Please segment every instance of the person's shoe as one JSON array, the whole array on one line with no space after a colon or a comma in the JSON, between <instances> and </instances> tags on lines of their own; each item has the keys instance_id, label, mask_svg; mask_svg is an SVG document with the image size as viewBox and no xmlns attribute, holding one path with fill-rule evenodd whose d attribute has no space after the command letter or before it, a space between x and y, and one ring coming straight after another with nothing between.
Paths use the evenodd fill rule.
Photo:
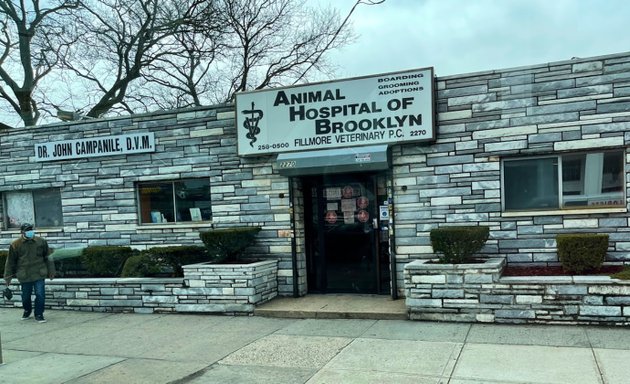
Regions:
<instances>
[{"instance_id":1,"label":"person's shoe","mask_svg":"<svg viewBox=\"0 0 630 384\"><path fill-rule=\"evenodd\" d=\"M22 316L21 319L22 320L26 320L30 318L31 312L29 311L24 311Z\"/></svg>"},{"instance_id":2,"label":"person's shoe","mask_svg":"<svg viewBox=\"0 0 630 384\"><path fill-rule=\"evenodd\" d=\"M39 323L44 323L48 321L43 317L43 315L39 316L35 316L35 320Z\"/></svg>"}]
</instances>

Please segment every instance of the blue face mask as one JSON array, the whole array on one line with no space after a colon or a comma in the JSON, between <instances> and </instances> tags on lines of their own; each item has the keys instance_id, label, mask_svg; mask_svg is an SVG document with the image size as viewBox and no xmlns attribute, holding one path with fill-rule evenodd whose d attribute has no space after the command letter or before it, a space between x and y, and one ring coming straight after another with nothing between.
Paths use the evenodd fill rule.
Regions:
<instances>
[{"instance_id":1,"label":"blue face mask","mask_svg":"<svg viewBox=\"0 0 630 384\"><path fill-rule=\"evenodd\" d=\"M32 239L33 238L35 234L34 230L27 230L29 231L25 231L24 234L25 238L30 239Z\"/></svg>"}]
</instances>

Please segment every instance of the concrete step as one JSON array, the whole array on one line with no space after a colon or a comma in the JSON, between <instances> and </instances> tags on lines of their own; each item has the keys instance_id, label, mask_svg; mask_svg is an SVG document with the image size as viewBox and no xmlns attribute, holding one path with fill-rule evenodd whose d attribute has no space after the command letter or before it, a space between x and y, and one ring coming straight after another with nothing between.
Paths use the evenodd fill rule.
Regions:
<instances>
[{"instance_id":1,"label":"concrete step","mask_svg":"<svg viewBox=\"0 0 630 384\"><path fill-rule=\"evenodd\" d=\"M290 297L278 297L257 307L254 311L254 316L285 318L355 319L394 320L408 320L408 315L404 299L392 300L390 296L374 295L342 294L310 294L303 297L296 298Z\"/></svg>"}]
</instances>

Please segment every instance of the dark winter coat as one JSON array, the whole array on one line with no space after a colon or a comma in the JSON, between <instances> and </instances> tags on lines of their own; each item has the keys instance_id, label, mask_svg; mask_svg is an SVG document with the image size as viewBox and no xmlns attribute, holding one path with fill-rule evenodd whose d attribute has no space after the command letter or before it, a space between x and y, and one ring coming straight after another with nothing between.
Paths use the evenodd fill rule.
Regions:
<instances>
[{"instance_id":1,"label":"dark winter coat","mask_svg":"<svg viewBox=\"0 0 630 384\"><path fill-rule=\"evenodd\" d=\"M22 283L32 282L54 276L55 272L54 262L49 255L50 251L46 240L36 236L32 239L27 239L22 237L14 241L10 246L4 272L4 278L15 277Z\"/></svg>"}]
</instances>

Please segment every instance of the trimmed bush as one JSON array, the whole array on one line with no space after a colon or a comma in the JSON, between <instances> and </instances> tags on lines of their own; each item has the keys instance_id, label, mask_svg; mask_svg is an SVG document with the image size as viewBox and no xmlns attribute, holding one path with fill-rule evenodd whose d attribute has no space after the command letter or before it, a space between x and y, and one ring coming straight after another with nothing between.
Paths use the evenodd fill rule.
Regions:
<instances>
[{"instance_id":1,"label":"trimmed bush","mask_svg":"<svg viewBox=\"0 0 630 384\"><path fill-rule=\"evenodd\" d=\"M155 265L164 265L169 266L172 270L174 277L183 277L183 265L205 262L210 260L206 248L202 246L171 246L167 247L155 247L146 251L148 256L152 259Z\"/></svg>"},{"instance_id":2,"label":"trimmed bush","mask_svg":"<svg viewBox=\"0 0 630 384\"><path fill-rule=\"evenodd\" d=\"M75 258L79 258L83 253L84 248L59 248L52 250L51 255L54 261L58 261L66 259Z\"/></svg>"},{"instance_id":3,"label":"trimmed bush","mask_svg":"<svg viewBox=\"0 0 630 384\"><path fill-rule=\"evenodd\" d=\"M0 251L0 276L4 276L4 270L6 262L6 260L8 256L8 251Z\"/></svg>"},{"instance_id":4,"label":"trimmed bush","mask_svg":"<svg viewBox=\"0 0 630 384\"><path fill-rule=\"evenodd\" d=\"M233 262L237 260L241 253L243 251L254 242L256 236L261 229L260 227L233 227L235 228L217 229L213 229L208 231L200 232L200 237L207 249L210 260L216 263L229 262Z\"/></svg>"},{"instance_id":5,"label":"trimmed bush","mask_svg":"<svg viewBox=\"0 0 630 384\"><path fill-rule=\"evenodd\" d=\"M82 263L80 257L76 258L72 258L60 260L54 260L56 273L57 277L78 277L90 275L86 268Z\"/></svg>"},{"instance_id":6,"label":"trimmed bush","mask_svg":"<svg viewBox=\"0 0 630 384\"><path fill-rule=\"evenodd\" d=\"M564 270L571 273L581 273L585 271L596 271L600 269L605 259L608 246L609 238L608 234L602 234L582 233L580 234L560 234L556 237L558 257Z\"/></svg>"},{"instance_id":7,"label":"trimmed bush","mask_svg":"<svg viewBox=\"0 0 630 384\"><path fill-rule=\"evenodd\" d=\"M121 273L121 277L149 277L160 273L161 271L160 265L157 264L155 260L151 257L149 253L145 251L145 252L138 253L131 256L126 260Z\"/></svg>"},{"instance_id":8,"label":"trimmed bush","mask_svg":"<svg viewBox=\"0 0 630 384\"><path fill-rule=\"evenodd\" d=\"M81 263L80 257L83 251L83 248L59 248L52 251L51 256L55 264L56 274L59 277L83 276L87 274L85 267Z\"/></svg>"},{"instance_id":9,"label":"trimmed bush","mask_svg":"<svg viewBox=\"0 0 630 384\"><path fill-rule=\"evenodd\" d=\"M614 278L622 280L630 280L630 267L625 266L623 270L615 274L611 275L612 278Z\"/></svg>"},{"instance_id":10,"label":"trimmed bush","mask_svg":"<svg viewBox=\"0 0 630 384\"><path fill-rule=\"evenodd\" d=\"M435 252L444 253L440 258L440 262L456 264L470 261L472 255L482 249L489 237L489 227L485 226L456 226L452 227L444 227L431 230L430 235L431 244Z\"/></svg>"},{"instance_id":11,"label":"trimmed bush","mask_svg":"<svg viewBox=\"0 0 630 384\"><path fill-rule=\"evenodd\" d=\"M126 260L134 254L134 250L129 247L119 246L93 246L84 249L80 257L80 261L90 275L98 277L118 277Z\"/></svg>"}]
</instances>

